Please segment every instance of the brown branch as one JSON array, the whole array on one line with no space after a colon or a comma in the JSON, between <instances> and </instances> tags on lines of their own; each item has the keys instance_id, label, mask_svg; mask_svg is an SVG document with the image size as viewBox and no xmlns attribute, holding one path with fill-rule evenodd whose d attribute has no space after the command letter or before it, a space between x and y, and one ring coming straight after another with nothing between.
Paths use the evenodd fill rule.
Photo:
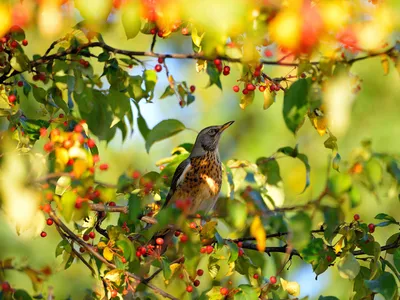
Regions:
<instances>
[{"instance_id":1,"label":"brown branch","mask_svg":"<svg viewBox=\"0 0 400 300\"><path fill-rule=\"evenodd\" d=\"M66 56L72 54L76 54L86 49L99 47L107 51L127 56L136 59L135 56L158 57L178 59L188 59L205 60L210 61L214 59L219 59L227 62L238 63L247 63L240 58L233 58L225 55L219 56L208 56L201 53L192 53L188 54L178 53L168 53L170 54L155 53L152 51L134 51L119 49L113 47L103 42L91 42L77 47L72 47L62 51L49 55L45 55L37 59L30 62L29 66L29 70L31 70L39 65L58 59L61 59ZM378 56L383 54L390 55L395 48L396 47L392 47L382 52L372 52L364 56L351 59L343 62L350 64L372 57ZM276 61L260 60L259 63L266 65L274 65L288 67L296 67L300 64L296 62L291 63L287 63ZM0 83L1 83L10 78L23 72L14 70L11 74L3 74L0 78ZM318 65L319 61L314 61L309 63L313 65Z\"/></svg>"},{"instance_id":2,"label":"brown branch","mask_svg":"<svg viewBox=\"0 0 400 300\"><path fill-rule=\"evenodd\" d=\"M93 256L99 260L103 263L108 267L112 269L116 269L116 266L112 263L106 260L104 257L94 250L94 247L86 243L73 233L57 216L54 211L50 211L49 214L50 216L56 224L58 226L72 239L81 246ZM128 276L134 279L139 283L143 283L144 284L155 292L161 295L166 298L174 300L178 300L179 299L150 283L145 281L145 279L135 274L129 272L125 272Z\"/></svg>"},{"instance_id":3,"label":"brown branch","mask_svg":"<svg viewBox=\"0 0 400 300\"><path fill-rule=\"evenodd\" d=\"M128 206L111 206L105 205L102 203L89 203L89 207L92 211L103 212L117 212L125 214L129 213L128 212Z\"/></svg>"}]
</instances>

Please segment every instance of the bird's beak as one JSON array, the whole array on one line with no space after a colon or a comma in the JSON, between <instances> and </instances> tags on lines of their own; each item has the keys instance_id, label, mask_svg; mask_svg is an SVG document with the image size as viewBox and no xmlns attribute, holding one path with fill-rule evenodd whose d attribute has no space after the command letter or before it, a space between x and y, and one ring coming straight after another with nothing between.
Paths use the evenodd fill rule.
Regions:
<instances>
[{"instance_id":1,"label":"bird's beak","mask_svg":"<svg viewBox=\"0 0 400 300\"><path fill-rule=\"evenodd\" d=\"M234 121L230 121L228 122L221 126L221 127L219 131L220 131L220 133L222 132L229 127L234 123Z\"/></svg>"}]
</instances>

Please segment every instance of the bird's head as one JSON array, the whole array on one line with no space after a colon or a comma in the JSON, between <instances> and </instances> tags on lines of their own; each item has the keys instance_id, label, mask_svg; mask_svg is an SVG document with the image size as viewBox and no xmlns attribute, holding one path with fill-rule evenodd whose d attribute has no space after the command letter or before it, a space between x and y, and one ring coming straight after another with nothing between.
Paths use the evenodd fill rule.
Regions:
<instances>
[{"instance_id":1,"label":"bird's head","mask_svg":"<svg viewBox=\"0 0 400 300\"><path fill-rule=\"evenodd\" d=\"M197 156L202 155L206 152L211 151L216 151L218 147L219 141L223 131L235 122L233 120L222 125L211 126L207 127L200 131L196 139L192 152L192 156Z\"/></svg>"}]
</instances>

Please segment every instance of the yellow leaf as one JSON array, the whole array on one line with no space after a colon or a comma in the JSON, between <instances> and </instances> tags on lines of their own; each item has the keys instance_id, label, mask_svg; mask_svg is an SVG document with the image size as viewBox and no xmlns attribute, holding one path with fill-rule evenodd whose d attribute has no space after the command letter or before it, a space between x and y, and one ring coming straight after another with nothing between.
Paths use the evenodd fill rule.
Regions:
<instances>
[{"instance_id":1,"label":"yellow leaf","mask_svg":"<svg viewBox=\"0 0 400 300\"><path fill-rule=\"evenodd\" d=\"M181 267L181 264L177 263L174 263L170 265L170 269L172 274L171 273L171 278L175 272Z\"/></svg>"},{"instance_id":2,"label":"yellow leaf","mask_svg":"<svg viewBox=\"0 0 400 300\"><path fill-rule=\"evenodd\" d=\"M273 93L268 90L270 89L266 89L263 94L264 98L264 102L263 107L264 110L268 109L273 103L274 105L274 98L272 94Z\"/></svg>"},{"instance_id":3,"label":"yellow leaf","mask_svg":"<svg viewBox=\"0 0 400 300\"><path fill-rule=\"evenodd\" d=\"M245 109L248 105L252 104L252 103L254 99L254 91L249 91L247 94L243 94L240 101L240 107L241 109Z\"/></svg>"},{"instance_id":4,"label":"yellow leaf","mask_svg":"<svg viewBox=\"0 0 400 300\"><path fill-rule=\"evenodd\" d=\"M108 261L112 261L114 255L110 248L109 247L105 247L103 253L104 258L108 260Z\"/></svg>"},{"instance_id":5,"label":"yellow leaf","mask_svg":"<svg viewBox=\"0 0 400 300\"><path fill-rule=\"evenodd\" d=\"M280 277L281 284L283 289L288 292L288 294L296 297L299 296L300 292L300 285L296 282L289 282L281 278Z\"/></svg>"},{"instance_id":6,"label":"yellow leaf","mask_svg":"<svg viewBox=\"0 0 400 300\"><path fill-rule=\"evenodd\" d=\"M117 283L116 284L116 285L120 285L121 279L122 273L123 275L123 270L115 269L113 269L105 274L104 279L108 279L109 281Z\"/></svg>"},{"instance_id":7,"label":"yellow leaf","mask_svg":"<svg viewBox=\"0 0 400 300\"><path fill-rule=\"evenodd\" d=\"M257 249L261 252L265 251L266 243L266 232L259 216L256 216L253 220L253 221L250 227L250 234L256 239L257 243Z\"/></svg>"},{"instance_id":8,"label":"yellow leaf","mask_svg":"<svg viewBox=\"0 0 400 300\"><path fill-rule=\"evenodd\" d=\"M76 160L73 166L73 171L76 178L80 178L84 171L85 172L87 169L88 165L86 160L77 159L79 160Z\"/></svg>"},{"instance_id":9,"label":"yellow leaf","mask_svg":"<svg viewBox=\"0 0 400 300\"><path fill-rule=\"evenodd\" d=\"M56 167L58 171L63 171L65 167L65 166L69 160L69 157L68 150L64 148L56 148L55 152L56 160Z\"/></svg>"},{"instance_id":10,"label":"yellow leaf","mask_svg":"<svg viewBox=\"0 0 400 300\"><path fill-rule=\"evenodd\" d=\"M385 75L387 75L389 72L389 63L388 56L386 55L381 55L381 63L383 68L384 74Z\"/></svg>"},{"instance_id":11,"label":"yellow leaf","mask_svg":"<svg viewBox=\"0 0 400 300\"><path fill-rule=\"evenodd\" d=\"M343 247L343 243L344 237L342 237L336 244L334 247L334 250L336 254L340 252Z\"/></svg>"},{"instance_id":12,"label":"yellow leaf","mask_svg":"<svg viewBox=\"0 0 400 300\"><path fill-rule=\"evenodd\" d=\"M196 61L196 71L199 72L206 70L207 66L207 60L200 60L200 59Z\"/></svg>"},{"instance_id":13,"label":"yellow leaf","mask_svg":"<svg viewBox=\"0 0 400 300\"><path fill-rule=\"evenodd\" d=\"M107 247L106 243L101 241L102 242L99 242L97 246L99 249L103 249L103 248Z\"/></svg>"}]
</instances>

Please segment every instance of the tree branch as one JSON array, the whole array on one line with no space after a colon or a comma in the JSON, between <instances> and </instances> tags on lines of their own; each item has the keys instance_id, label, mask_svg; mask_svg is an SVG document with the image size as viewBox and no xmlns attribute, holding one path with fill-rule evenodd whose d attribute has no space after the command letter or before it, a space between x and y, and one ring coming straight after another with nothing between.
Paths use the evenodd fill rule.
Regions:
<instances>
[{"instance_id":1,"label":"tree branch","mask_svg":"<svg viewBox=\"0 0 400 300\"><path fill-rule=\"evenodd\" d=\"M30 62L29 67L29 71L37 66L57 59L61 59L66 56L72 54L77 54L83 50L91 48L95 48L99 47L107 51L127 56L136 59L135 56L158 57L178 59L195 59L211 61L211 60L218 59L228 62L237 63L248 63L240 58L233 58L225 55L219 56L208 56L201 53L191 53L187 54L177 53L164 54L160 53L156 53L151 50L149 51L134 51L119 49L113 47L103 42L89 42L89 43L81 45L77 47L71 47L65 50L50 55L46 55L51 51L48 50L44 56ZM395 47L391 47L384 51L380 52L371 52L364 56L351 59L343 62L348 64L352 64L359 61L384 54L389 55L390 56ZM288 67L295 67L299 66L299 62L288 63L277 61L262 60L258 62L265 65L272 65ZM11 74L3 74L0 78L0 83L2 83L6 80L14 76L24 72L14 70ZM309 63L313 65L318 65L319 61L313 61ZM49 49L51 50L55 45L52 44ZM153 43L155 43L155 39L153 39Z\"/></svg>"},{"instance_id":2,"label":"tree branch","mask_svg":"<svg viewBox=\"0 0 400 300\"><path fill-rule=\"evenodd\" d=\"M116 269L116 266L112 263L108 262L104 257L94 250L94 247L86 243L73 233L57 216L54 211L50 211L49 214L50 216L56 224L58 226L72 239L81 246L93 256L99 260L111 269ZM150 283L145 281L145 279L135 274L129 272L125 272L128 276L134 279L139 283L143 283L144 284L151 289L156 293L161 295L166 298L174 300L178 300L179 299Z\"/></svg>"}]
</instances>

